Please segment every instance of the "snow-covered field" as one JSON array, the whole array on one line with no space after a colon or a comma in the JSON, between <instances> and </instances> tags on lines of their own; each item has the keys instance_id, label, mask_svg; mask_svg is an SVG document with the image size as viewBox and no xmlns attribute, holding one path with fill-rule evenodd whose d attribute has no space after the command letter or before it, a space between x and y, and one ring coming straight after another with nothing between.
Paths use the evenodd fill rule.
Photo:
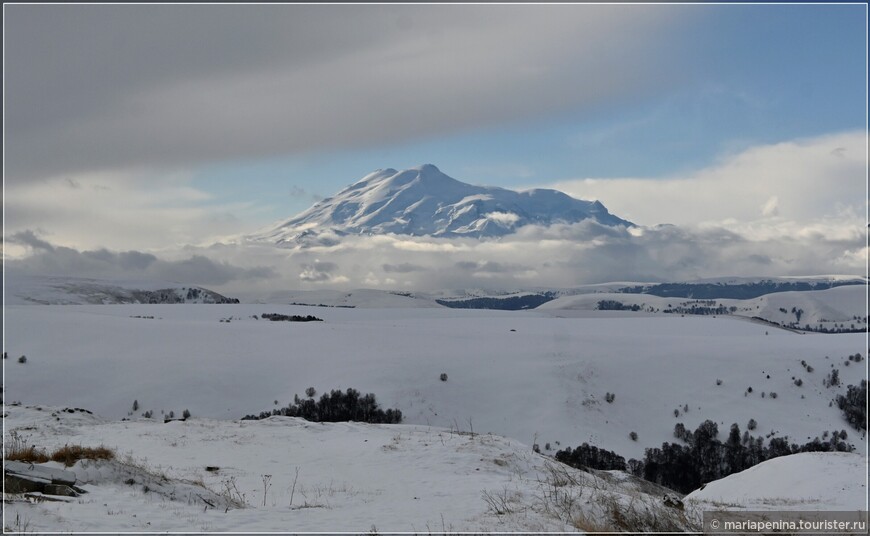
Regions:
<instances>
[{"instance_id":1,"label":"snow-covered field","mask_svg":"<svg viewBox=\"0 0 870 536\"><path fill-rule=\"evenodd\" d=\"M5 432L15 429L36 446L105 444L118 452L121 462L75 468L91 493L67 503L7 503L4 526L26 519L30 530L360 531L523 531L599 529L613 521L606 514L608 504L661 506L661 489L642 487L622 472L554 476L548 454L586 442L630 458L642 458L644 449L674 440L673 426L680 421L691 431L707 418L717 422L722 436L734 421L744 430L750 418L758 421L754 436L786 436L801 444L829 430L847 430L855 454L808 457L802 462L836 472L843 485L830 497L796 497L799 485L765 489L759 499L732 494L741 487L708 486L698 500L751 505L787 500L810 509L866 504L866 438L850 426L832 400L867 375L867 362L849 362L846 356L867 351L865 334L798 334L734 316L688 316L590 310L581 296L559 299L538 310L519 312L399 306L421 300L381 293L355 294L355 308L255 304L211 305L10 305L5 308L4 400L24 404L6 407ZM351 387L376 394L381 407L401 409L405 425L318 424L282 417L240 423L240 417L285 405L311 385L320 393ZM832 303L845 310L859 301L839 288L797 296L810 315ZM749 475L779 483L794 469L771 461L721 482ZM274 322L258 318L264 313L315 315L324 322ZM576 482L558 487L557 499L586 498L566 511L552 504L552 478ZM241 498L248 508L207 508L195 490L211 501ZM774 309L792 303L784 293L756 299ZM160 480L154 473L166 476L161 492L143 492L143 482ZM163 424L162 416L188 409L192 419ZM838 368L841 385L826 388L824 378ZM98 416L58 412L63 407L88 408ZM496 514L493 503L507 505L508 513ZM688 521L677 515L674 525L686 529ZM532 453L531 444L538 443L543 455ZM653 296L621 295L647 301Z\"/></svg>"},{"instance_id":2,"label":"snow-covered field","mask_svg":"<svg viewBox=\"0 0 870 536\"><path fill-rule=\"evenodd\" d=\"M125 418L138 400L138 414L189 410L196 417L233 419L286 404L311 385L320 392L351 387L376 394L382 406L401 409L408 423L503 435L529 444L575 446L585 441L628 457L641 457L645 448L672 440L673 425L680 421L692 430L705 419L715 420L723 431L734 421L742 427L753 417L761 435L773 432L803 442L826 431L849 427L839 410L828 403L849 384L857 384L866 373L865 363L845 365L845 356L866 351L863 334L801 335L730 317L631 316L627 313L601 311L582 318L556 318L546 313L435 309L352 309L264 305L115 305L107 306L11 306L6 308L6 401L84 407L108 418ZM251 317L271 312L319 316L324 322L308 323L273 322ZM825 388L822 380L833 368L839 369L841 387ZM802 359L815 369L809 374L801 365ZM605 401L607 391L616 395L613 404ZM16 363L19 355L27 355L27 364ZM637 442L628 438L630 431L638 432Z\"/></svg>"}]
</instances>

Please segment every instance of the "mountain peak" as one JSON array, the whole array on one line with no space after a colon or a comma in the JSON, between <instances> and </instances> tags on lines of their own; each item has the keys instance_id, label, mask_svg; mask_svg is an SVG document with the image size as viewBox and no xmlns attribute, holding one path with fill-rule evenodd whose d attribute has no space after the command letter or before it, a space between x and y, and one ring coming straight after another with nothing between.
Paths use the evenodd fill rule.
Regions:
<instances>
[{"instance_id":1,"label":"mountain peak","mask_svg":"<svg viewBox=\"0 0 870 536\"><path fill-rule=\"evenodd\" d=\"M318 236L325 231L328 235L373 234L425 235L450 238L459 237L483 238L501 236L515 232L518 228L528 224L545 225L556 223L574 223L589 219L608 226L634 225L611 214L601 203L575 199L559 191L543 189L518 192L501 188L470 185L449 177L432 164L423 165L399 171L389 168L376 170L333 196L318 203L304 212L250 237L255 240L273 241L279 244L331 244L335 239Z\"/></svg>"}]
</instances>

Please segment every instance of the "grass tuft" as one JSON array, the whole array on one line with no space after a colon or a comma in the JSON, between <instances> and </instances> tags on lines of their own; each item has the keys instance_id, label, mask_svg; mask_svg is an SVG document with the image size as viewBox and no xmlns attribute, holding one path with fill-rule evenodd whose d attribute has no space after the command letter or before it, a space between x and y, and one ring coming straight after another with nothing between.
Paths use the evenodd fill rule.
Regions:
<instances>
[{"instance_id":1,"label":"grass tuft","mask_svg":"<svg viewBox=\"0 0 870 536\"><path fill-rule=\"evenodd\" d=\"M66 445L52 452L50 460L61 463L68 467L73 465L78 461L83 459L96 460L110 460L115 458L115 451L104 446L94 447L84 447L80 445Z\"/></svg>"},{"instance_id":2,"label":"grass tuft","mask_svg":"<svg viewBox=\"0 0 870 536\"><path fill-rule=\"evenodd\" d=\"M43 463L49 461L49 457L44 451L36 449L32 444L21 448L7 449L5 459L9 461L17 461L29 463Z\"/></svg>"}]
</instances>

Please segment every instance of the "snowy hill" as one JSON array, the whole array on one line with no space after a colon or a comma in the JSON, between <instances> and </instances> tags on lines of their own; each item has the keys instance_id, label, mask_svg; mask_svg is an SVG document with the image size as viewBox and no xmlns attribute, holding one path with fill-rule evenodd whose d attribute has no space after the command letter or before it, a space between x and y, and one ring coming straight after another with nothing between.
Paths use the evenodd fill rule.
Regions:
<instances>
[{"instance_id":1,"label":"snowy hill","mask_svg":"<svg viewBox=\"0 0 870 536\"><path fill-rule=\"evenodd\" d=\"M4 501L5 526L12 532L142 532L183 531L224 532L347 531L356 534L401 531L417 533L574 531L592 528L648 530L689 528L681 512L663 505L661 498L668 490L622 473L575 470L534 452L530 446L514 440L487 434L470 434L437 427L351 423L315 423L293 418L274 417L261 421L220 421L196 418L163 424L162 420L110 421L54 407L6 406L5 428L25 443L49 450L65 445L105 446L117 452L113 461L80 461L70 468L87 494L74 498L58 497L56 502L31 502L13 494Z\"/></svg>"},{"instance_id":2,"label":"snowy hill","mask_svg":"<svg viewBox=\"0 0 870 536\"><path fill-rule=\"evenodd\" d=\"M867 492L866 481L862 476L867 474L866 457L853 453L800 453L768 460L743 471L710 483L686 496L687 501L696 502L700 510L714 510L724 505L730 510L811 510L854 511L867 509Z\"/></svg>"},{"instance_id":3,"label":"snowy hill","mask_svg":"<svg viewBox=\"0 0 870 536\"><path fill-rule=\"evenodd\" d=\"M729 299L690 299L679 297L662 297L649 294L606 292L561 296L538 307L539 311L546 311L558 316L586 314L590 312L607 308L629 316L656 314L727 314L745 318L760 319L784 327L793 329L862 331L867 329L866 285L845 285L823 290L778 292L747 300Z\"/></svg>"},{"instance_id":4,"label":"snowy hill","mask_svg":"<svg viewBox=\"0 0 870 536\"><path fill-rule=\"evenodd\" d=\"M572 223L588 219L610 226L632 224L609 213L600 202L582 201L555 190L537 189L520 192L494 187L473 186L453 179L431 164L400 171L393 169L376 170L332 197L322 201L300 214L249 237L256 240L288 245L327 243L342 235L355 234L374 234L429 235L439 237L492 237L506 235L525 225L531 224L548 225L559 222Z\"/></svg>"},{"instance_id":5,"label":"snowy hill","mask_svg":"<svg viewBox=\"0 0 870 536\"><path fill-rule=\"evenodd\" d=\"M186 303L219 304L238 303L237 299L229 298L210 290L194 286L184 286L174 283L153 281L107 280L67 277L33 276L6 272L5 277L5 301L7 305L19 304L70 305L93 304L169 304Z\"/></svg>"}]
</instances>

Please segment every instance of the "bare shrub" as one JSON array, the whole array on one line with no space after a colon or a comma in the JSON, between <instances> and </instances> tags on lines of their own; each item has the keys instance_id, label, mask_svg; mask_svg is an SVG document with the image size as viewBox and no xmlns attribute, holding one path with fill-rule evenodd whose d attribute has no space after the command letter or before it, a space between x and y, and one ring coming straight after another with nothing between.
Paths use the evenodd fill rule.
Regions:
<instances>
[{"instance_id":1,"label":"bare shrub","mask_svg":"<svg viewBox=\"0 0 870 536\"><path fill-rule=\"evenodd\" d=\"M492 492L485 490L482 491L482 496L487 505L489 510L497 515L509 514L514 512L513 508L510 504L512 500L506 486L502 491Z\"/></svg>"}]
</instances>

